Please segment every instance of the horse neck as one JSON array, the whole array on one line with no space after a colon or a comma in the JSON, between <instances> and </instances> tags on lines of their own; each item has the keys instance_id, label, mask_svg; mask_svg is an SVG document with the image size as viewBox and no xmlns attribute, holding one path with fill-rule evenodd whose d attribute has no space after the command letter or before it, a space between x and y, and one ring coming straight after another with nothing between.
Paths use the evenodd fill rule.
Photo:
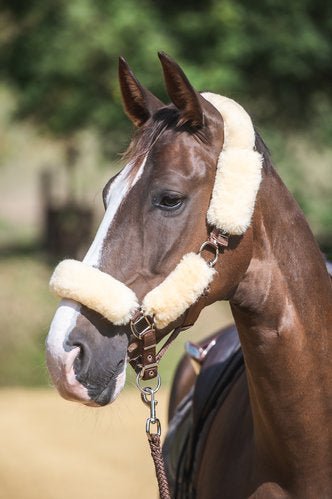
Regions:
<instances>
[{"instance_id":1,"label":"horse neck","mask_svg":"<svg viewBox=\"0 0 332 499\"><path fill-rule=\"evenodd\" d=\"M331 487L332 451L332 437L330 427L332 412L332 372L331 368L332 352L332 287L319 249L300 209L275 172L271 170L265 173L257 199L253 224L253 256L247 271L231 302L232 311L239 331L244 354L253 416L258 469L259 473L289 484L298 491L300 486L304 497L314 497L307 493L311 486L310 477L315 476L321 487Z\"/></svg>"}]
</instances>

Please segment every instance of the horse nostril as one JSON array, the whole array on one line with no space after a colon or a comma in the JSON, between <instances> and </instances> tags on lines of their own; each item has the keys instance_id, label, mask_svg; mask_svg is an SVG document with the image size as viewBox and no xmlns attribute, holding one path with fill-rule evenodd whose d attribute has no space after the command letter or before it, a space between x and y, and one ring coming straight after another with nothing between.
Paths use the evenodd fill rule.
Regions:
<instances>
[{"instance_id":1,"label":"horse nostril","mask_svg":"<svg viewBox=\"0 0 332 499\"><path fill-rule=\"evenodd\" d=\"M115 374L118 375L122 373L124 369L125 363L125 359L120 359L122 360L118 361L117 366L116 364Z\"/></svg>"},{"instance_id":2,"label":"horse nostril","mask_svg":"<svg viewBox=\"0 0 332 499\"><path fill-rule=\"evenodd\" d=\"M84 347L81 345L76 345L74 346L79 348L79 352L76 358L75 359L73 366L76 374L80 373L81 370L84 362L84 355L85 357L84 351Z\"/></svg>"},{"instance_id":3,"label":"horse nostril","mask_svg":"<svg viewBox=\"0 0 332 499\"><path fill-rule=\"evenodd\" d=\"M72 344L72 348L76 348L80 349L74 361L73 366L74 371L76 376L81 378L83 376L87 373L90 360L89 350L88 347L81 342L76 342Z\"/></svg>"}]
</instances>

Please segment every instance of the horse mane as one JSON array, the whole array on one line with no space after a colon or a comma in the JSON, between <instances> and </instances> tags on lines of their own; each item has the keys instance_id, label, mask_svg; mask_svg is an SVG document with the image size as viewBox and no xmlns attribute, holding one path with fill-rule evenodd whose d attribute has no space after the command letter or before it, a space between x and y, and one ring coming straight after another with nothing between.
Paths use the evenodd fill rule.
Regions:
<instances>
[{"instance_id":1,"label":"horse mane","mask_svg":"<svg viewBox=\"0 0 332 499\"><path fill-rule=\"evenodd\" d=\"M268 171L272 171L274 168L272 164L271 155L271 153L268 147L262 138L255 126L255 147L258 152L262 155L263 159L263 169L268 172Z\"/></svg>"}]
</instances>

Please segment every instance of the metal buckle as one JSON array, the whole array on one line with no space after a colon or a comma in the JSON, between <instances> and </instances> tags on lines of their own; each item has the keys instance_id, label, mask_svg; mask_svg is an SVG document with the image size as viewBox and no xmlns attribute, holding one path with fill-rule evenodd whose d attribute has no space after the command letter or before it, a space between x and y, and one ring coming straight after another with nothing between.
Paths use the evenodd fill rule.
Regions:
<instances>
[{"instance_id":1,"label":"metal buckle","mask_svg":"<svg viewBox=\"0 0 332 499\"><path fill-rule=\"evenodd\" d=\"M218 244L215 243L215 242L208 240L201 245L201 246L199 250L199 255L202 256L201 253L202 253L204 249L209 248L207 247L213 248L214 252L214 258L212 259L207 262L210 267L214 267L217 262L219 254L219 249Z\"/></svg>"},{"instance_id":2,"label":"metal buckle","mask_svg":"<svg viewBox=\"0 0 332 499\"><path fill-rule=\"evenodd\" d=\"M141 366L141 372L140 370L139 375L142 379L147 371L148 373L150 369L151 371L149 374L149 378L153 378L155 374L154 368L158 368L158 363L152 363L144 366Z\"/></svg>"},{"instance_id":3,"label":"metal buckle","mask_svg":"<svg viewBox=\"0 0 332 499\"><path fill-rule=\"evenodd\" d=\"M209 235L208 239L202 244L198 252L201 257L203 251L207 248L212 248L214 253L214 258L213 258L207 262L210 267L214 267L217 262L219 254L219 247L224 248L228 246L229 240L229 235L226 231L219 229L213 228Z\"/></svg>"},{"instance_id":4,"label":"metal buckle","mask_svg":"<svg viewBox=\"0 0 332 499\"><path fill-rule=\"evenodd\" d=\"M228 247L229 241L229 233L223 230L214 228L211 232L209 236L209 240L222 247Z\"/></svg>"},{"instance_id":5,"label":"metal buckle","mask_svg":"<svg viewBox=\"0 0 332 499\"><path fill-rule=\"evenodd\" d=\"M144 334L149 330L153 330L154 328L154 324L153 319L148 316L144 315L140 310L141 315L136 319L130 321L130 325L131 331L133 334L137 339L141 339ZM141 324L143 320L145 323ZM142 327L142 330L138 330L141 329Z\"/></svg>"}]
</instances>

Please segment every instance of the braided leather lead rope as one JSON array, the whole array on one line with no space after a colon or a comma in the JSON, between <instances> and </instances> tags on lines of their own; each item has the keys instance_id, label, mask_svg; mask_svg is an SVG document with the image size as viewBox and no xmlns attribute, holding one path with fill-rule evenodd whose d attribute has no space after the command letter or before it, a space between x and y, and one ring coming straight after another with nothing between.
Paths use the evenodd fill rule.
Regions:
<instances>
[{"instance_id":1,"label":"braided leather lead rope","mask_svg":"<svg viewBox=\"0 0 332 499\"><path fill-rule=\"evenodd\" d=\"M158 434L153 434L147 438L150 446L151 455L153 459L154 463L155 469L158 485L160 495L160 499L171 499L171 497L169 489L168 482L165 471L163 455L162 456L160 437Z\"/></svg>"},{"instance_id":2,"label":"braided leather lead rope","mask_svg":"<svg viewBox=\"0 0 332 499\"><path fill-rule=\"evenodd\" d=\"M156 413L156 407L158 403L155 396L161 385L160 374L157 375L156 384L154 387L148 386L142 386L142 380L139 372L136 379L137 386L141 392L141 398L144 404L148 406L150 410L150 414L146 421L146 432L155 468L159 491L161 499L171 499L164 463L164 459L162 453L160 437L161 433L161 425Z\"/></svg>"}]
</instances>

